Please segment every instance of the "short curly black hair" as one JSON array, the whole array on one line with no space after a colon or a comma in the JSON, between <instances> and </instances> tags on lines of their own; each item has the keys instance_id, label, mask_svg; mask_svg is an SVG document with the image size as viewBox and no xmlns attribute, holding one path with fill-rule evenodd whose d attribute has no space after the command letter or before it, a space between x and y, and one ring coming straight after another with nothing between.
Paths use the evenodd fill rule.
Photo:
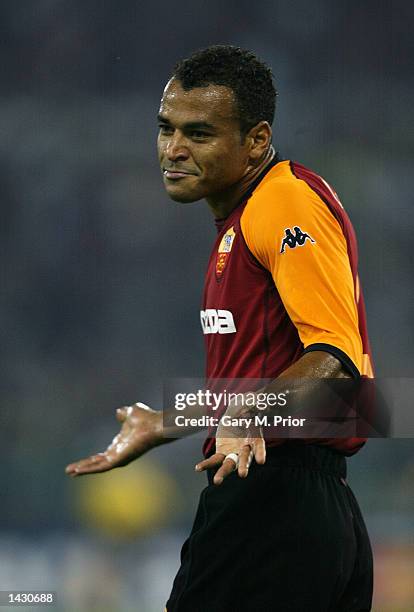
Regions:
<instances>
[{"instance_id":1,"label":"short curly black hair","mask_svg":"<svg viewBox=\"0 0 414 612\"><path fill-rule=\"evenodd\" d=\"M253 127L263 120L272 125L274 119L277 93L274 84L271 69L251 52L232 45L214 45L195 52L189 57L180 61L175 67L172 76L179 80L183 89L188 90L198 87L205 87L211 84L226 86L233 91L235 97L242 136L246 134Z\"/></svg>"}]
</instances>

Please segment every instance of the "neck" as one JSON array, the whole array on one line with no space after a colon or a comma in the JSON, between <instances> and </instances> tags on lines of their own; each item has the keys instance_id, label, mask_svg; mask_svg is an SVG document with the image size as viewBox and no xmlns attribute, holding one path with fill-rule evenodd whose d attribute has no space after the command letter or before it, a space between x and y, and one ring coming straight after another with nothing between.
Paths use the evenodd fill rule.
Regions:
<instances>
[{"instance_id":1,"label":"neck","mask_svg":"<svg viewBox=\"0 0 414 612\"><path fill-rule=\"evenodd\" d=\"M242 199L244 194L246 193L257 178L275 157L275 151L272 145L270 146L261 162L256 167L248 166L246 172L239 181L224 191L214 195L206 199L208 205L213 214L216 219L225 219L239 203Z\"/></svg>"}]
</instances>

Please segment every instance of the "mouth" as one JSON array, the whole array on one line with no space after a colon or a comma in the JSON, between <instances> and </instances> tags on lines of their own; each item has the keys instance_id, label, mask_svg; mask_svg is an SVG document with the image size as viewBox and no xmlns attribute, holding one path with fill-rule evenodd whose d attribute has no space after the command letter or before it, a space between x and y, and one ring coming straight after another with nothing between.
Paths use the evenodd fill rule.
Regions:
<instances>
[{"instance_id":1,"label":"mouth","mask_svg":"<svg viewBox=\"0 0 414 612\"><path fill-rule=\"evenodd\" d=\"M195 174L193 173L180 170L175 170L163 169L163 175L166 179L171 180L176 180L184 178L190 176L195 176Z\"/></svg>"}]
</instances>

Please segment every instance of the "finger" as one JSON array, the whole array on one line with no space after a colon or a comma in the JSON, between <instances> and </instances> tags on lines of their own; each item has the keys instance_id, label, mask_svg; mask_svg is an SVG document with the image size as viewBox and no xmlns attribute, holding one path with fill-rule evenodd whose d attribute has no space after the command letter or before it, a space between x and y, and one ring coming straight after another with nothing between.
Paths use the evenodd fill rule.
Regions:
<instances>
[{"instance_id":1,"label":"finger","mask_svg":"<svg viewBox=\"0 0 414 612\"><path fill-rule=\"evenodd\" d=\"M83 467L78 469L72 474L69 475L72 477L78 477L89 474L95 474L105 472L113 469L113 465L106 462L101 462L101 463L93 465Z\"/></svg>"},{"instance_id":2,"label":"finger","mask_svg":"<svg viewBox=\"0 0 414 612\"><path fill-rule=\"evenodd\" d=\"M72 477L78 477L83 475L88 474L98 473L110 470L112 466L105 462L100 462L102 463L91 465L86 465L75 468L73 472L67 474Z\"/></svg>"},{"instance_id":3,"label":"finger","mask_svg":"<svg viewBox=\"0 0 414 612\"><path fill-rule=\"evenodd\" d=\"M116 410L116 418L117 418L119 422L123 423L127 417L128 415L128 407L121 407Z\"/></svg>"},{"instance_id":4,"label":"finger","mask_svg":"<svg viewBox=\"0 0 414 612\"><path fill-rule=\"evenodd\" d=\"M86 460L81 460L81 461L70 464L66 466L65 471L66 474L70 474L74 472L81 463Z\"/></svg>"},{"instance_id":5,"label":"finger","mask_svg":"<svg viewBox=\"0 0 414 612\"><path fill-rule=\"evenodd\" d=\"M195 466L195 470L200 472L221 465L224 459L225 455L221 453L216 453L207 459L200 462Z\"/></svg>"},{"instance_id":6,"label":"finger","mask_svg":"<svg viewBox=\"0 0 414 612\"><path fill-rule=\"evenodd\" d=\"M246 444L242 449L239 455L238 475L243 478L247 477L252 458L253 456L253 452L250 446Z\"/></svg>"},{"instance_id":7,"label":"finger","mask_svg":"<svg viewBox=\"0 0 414 612\"><path fill-rule=\"evenodd\" d=\"M135 402L135 406L148 411L153 412L153 410L147 405L141 402L137 402L136 404Z\"/></svg>"},{"instance_id":8,"label":"finger","mask_svg":"<svg viewBox=\"0 0 414 612\"><path fill-rule=\"evenodd\" d=\"M259 438L255 440L254 451L254 456L256 463L263 465L265 463L266 459L266 449L265 442L263 438Z\"/></svg>"},{"instance_id":9,"label":"finger","mask_svg":"<svg viewBox=\"0 0 414 612\"><path fill-rule=\"evenodd\" d=\"M85 459L67 466L66 470L65 470L67 474L72 475L76 475L81 470L92 465L96 465L96 463L92 463L89 459Z\"/></svg>"},{"instance_id":10,"label":"finger","mask_svg":"<svg viewBox=\"0 0 414 612\"><path fill-rule=\"evenodd\" d=\"M87 473L99 472L104 471L111 469L111 464L108 459L104 454L98 454L79 461L74 463L67 466L65 471L68 475L75 476L81 475Z\"/></svg>"},{"instance_id":11,"label":"finger","mask_svg":"<svg viewBox=\"0 0 414 612\"><path fill-rule=\"evenodd\" d=\"M222 483L225 478L235 471L237 467L235 461L232 459L225 459L222 465L216 473L213 479L214 484L219 485Z\"/></svg>"}]
</instances>

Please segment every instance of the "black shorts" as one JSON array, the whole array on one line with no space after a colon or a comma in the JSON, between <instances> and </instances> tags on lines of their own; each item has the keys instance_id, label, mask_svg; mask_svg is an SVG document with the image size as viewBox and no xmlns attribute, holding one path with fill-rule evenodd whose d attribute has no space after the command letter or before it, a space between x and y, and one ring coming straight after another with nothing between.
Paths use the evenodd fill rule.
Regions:
<instances>
[{"instance_id":1,"label":"black shorts","mask_svg":"<svg viewBox=\"0 0 414 612\"><path fill-rule=\"evenodd\" d=\"M209 485L202 492L193 528L182 549L181 563L167 606L169 612L363 612L371 610L373 579L372 553L368 536L356 499L346 482L346 462L343 456L328 448L312 445L286 444L268 451L266 464L262 466L252 464L247 479L242 479L234 472L219 487L212 484L213 472L209 473Z\"/></svg>"}]
</instances>

